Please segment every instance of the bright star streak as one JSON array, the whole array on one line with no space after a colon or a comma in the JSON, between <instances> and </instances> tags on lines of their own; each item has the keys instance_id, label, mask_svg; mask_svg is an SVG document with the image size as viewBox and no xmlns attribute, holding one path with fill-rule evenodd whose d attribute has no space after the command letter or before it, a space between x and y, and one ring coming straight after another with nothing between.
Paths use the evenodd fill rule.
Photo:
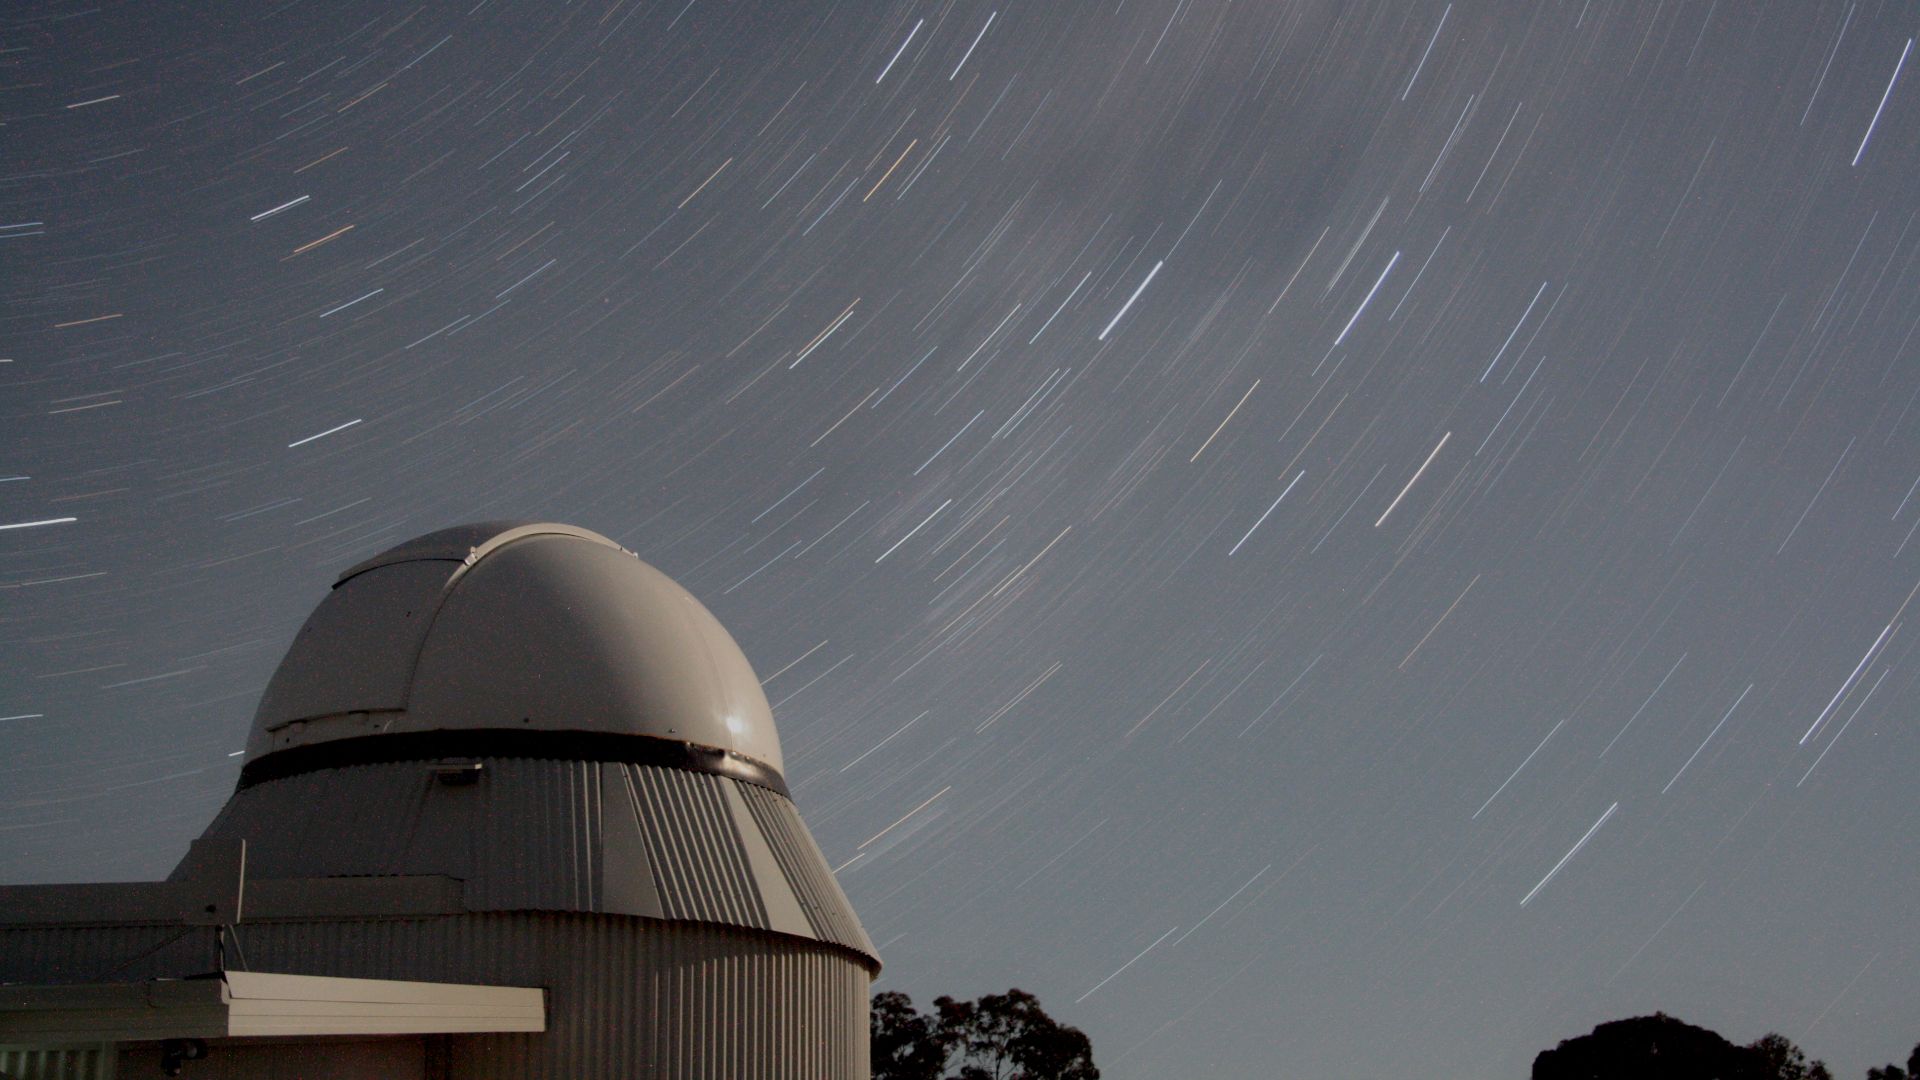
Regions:
<instances>
[{"instance_id":1,"label":"bright star streak","mask_svg":"<svg viewBox=\"0 0 1920 1080\"><path fill-rule=\"evenodd\" d=\"M1520 906L1526 906L1584 846L1604 823L1614 814L1619 805L1616 801L1589 829L1585 835L1562 857L1548 873L1520 902Z\"/></svg>"}]
</instances>

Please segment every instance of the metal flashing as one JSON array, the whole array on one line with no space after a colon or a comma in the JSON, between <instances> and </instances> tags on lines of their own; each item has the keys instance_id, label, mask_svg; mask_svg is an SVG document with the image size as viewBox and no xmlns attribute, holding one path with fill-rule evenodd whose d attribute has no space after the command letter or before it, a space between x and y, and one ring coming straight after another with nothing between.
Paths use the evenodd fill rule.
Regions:
<instances>
[{"instance_id":1,"label":"metal flashing","mask_svg":"<svg viewBox=\"0 0 1920 1080\"><path fill-rule=\"evenodd\" d=\"M359 736L274 750L245 763L236 789L241 791L260 783L321 770L376 763L417 762L430 769L444 759L522 758L645 765L728 777L790 797L783 776L772 766L731 750L646 735L596 731L489 729L448 729Z\"/></svg>"}]
</instances>

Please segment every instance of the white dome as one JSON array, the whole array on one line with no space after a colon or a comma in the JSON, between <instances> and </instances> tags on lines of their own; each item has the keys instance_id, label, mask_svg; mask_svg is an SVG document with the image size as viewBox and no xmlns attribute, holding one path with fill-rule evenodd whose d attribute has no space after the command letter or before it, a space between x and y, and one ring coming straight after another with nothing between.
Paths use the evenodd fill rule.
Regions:
<instances>
[{"instance_id":1,"label":"white dome","mask_svg":"<svg viewBox=\"0 0 1920 1080\"><path fill-rule=\"evenodd\" d=\"M642 736L716 750L779 775L784 765L770 710L754 670L725 629L689 592L600 534L564 525L504 522L453 527L403 543L345 572L301 629L262 696L248 744L248 764L285 750L371 736L456 731L573 732L587 737Z\"/></svg>"}]
</instances>

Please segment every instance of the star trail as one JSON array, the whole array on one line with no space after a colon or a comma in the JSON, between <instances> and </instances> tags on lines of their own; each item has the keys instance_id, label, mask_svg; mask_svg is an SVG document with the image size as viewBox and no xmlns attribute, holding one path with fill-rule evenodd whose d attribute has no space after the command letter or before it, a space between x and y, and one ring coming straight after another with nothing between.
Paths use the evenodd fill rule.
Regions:
<instances>
[{"instance_id":1,"label":"star trail","mask_svg":"<svg viewBox=\"0 0 1920 1080\"><path fill-rule=\"evenodd\" d=\"M1267 2L727 4L87 5L25 2L0 23L0 881L146 880L166 874L233 786L253 705L292 634L341 569L397 541L460 521L533 517L602 531L690 588L735 633L775 705L794 795L887 962L879 988L969 997L1018 985L1089 1035L1107 1077L1524 1076L1534 1053L1607 1020L1662 1010L1744 1042L1779 1029L1846 1076L1906 1051L1915 1031L1920 646L1904 615L1920 584L1920 106L1913 7L1891 3Z\"/></svg>"}]
</instances>

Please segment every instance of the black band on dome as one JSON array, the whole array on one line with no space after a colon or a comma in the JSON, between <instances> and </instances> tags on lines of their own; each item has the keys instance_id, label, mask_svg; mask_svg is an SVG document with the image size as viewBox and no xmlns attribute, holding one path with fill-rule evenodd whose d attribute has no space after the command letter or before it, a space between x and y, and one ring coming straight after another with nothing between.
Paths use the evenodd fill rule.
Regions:
<instances>
[{"instance_id":1,"label":"black band on dome","mask_svg":"<svg viewBox=\"0 0 1920 1080\"><path fill-rule=\"evenodd\" d=\"M627 763L709 773L753 784L791 798L781 774L766 763L720 748L638 734L542 730L466 729L393 733L334 740L277 750L245 763L237 789L318 770L365 764L464 758L524 758Z\"/></svg>"}]
</instances>

